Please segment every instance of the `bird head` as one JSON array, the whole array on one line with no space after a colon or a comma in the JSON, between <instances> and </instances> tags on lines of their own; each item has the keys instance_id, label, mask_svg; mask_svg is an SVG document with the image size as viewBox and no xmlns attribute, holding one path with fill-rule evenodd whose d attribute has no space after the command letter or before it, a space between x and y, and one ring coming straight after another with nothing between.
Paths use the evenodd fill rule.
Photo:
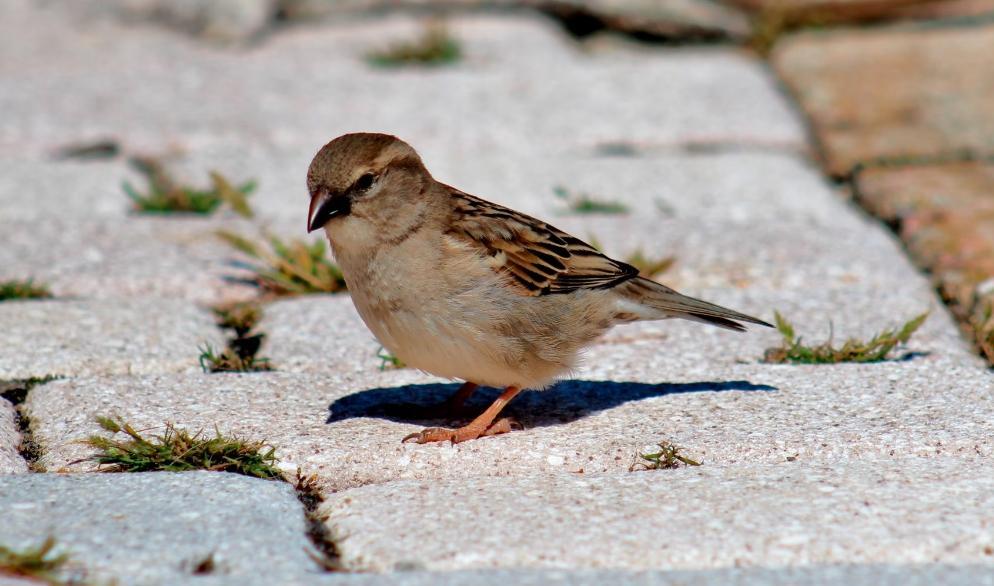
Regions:
<instances>
[{"instance_id":1,"label":"bird head","mask_svg":"<svg viewBox=\"0 0 994 586\"><path fill-rule=\"evenodd\" d=\"M432 179L417 153L411 146L394 136L374 133L355 133L339 136L321 148L310 164L307 179L310 202L307 228L309 233L323 227L334 245L336 240L390 239L395 232L402 232L412 223L421 219L425 192L432 183Z\"/></svg>"}]
</instances>

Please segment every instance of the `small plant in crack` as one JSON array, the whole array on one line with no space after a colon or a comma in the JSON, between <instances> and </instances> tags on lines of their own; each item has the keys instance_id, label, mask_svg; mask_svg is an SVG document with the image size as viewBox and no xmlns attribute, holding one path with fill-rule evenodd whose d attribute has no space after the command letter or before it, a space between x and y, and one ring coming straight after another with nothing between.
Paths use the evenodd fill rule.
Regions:
<instances>
[{"instance_id":1,"label":"small plant in crack","mask_svg":"<svg viewBox=\"0 0 994 586\"><path fill-rule=\"evenodd\" d=\"M628 254L621 260L639 270L639 276L648 279L654 279L669 270L676 262L676 257L672 256L667 256L651 258L646 256L641 247L639 247ZM590 245L599 251L603 252L603 248L599 240L596 237L592 236L588 238Z\"/></svg>"},{"instance_id":2,"label":"small plant in crack","mask_svg":"<svg viewBox=\"0 0 994 586\"><path fill-rule=\"evenodd\" d=\"M762 362L772 363L827 364L849 362L865 363L884 361L893 349L908 342L910 338L920 327L928 316L927 312L910 319L899 328L888 329L876 334L866 342L853 338L846 340L841 347L834 347L831 334L828 340L818 345L810 346L804 344L802 338L796 335L794 326L783 317L779 312L775 312L775 324L782 337L781 346L766 349Z\"/></svg>"},{"instance_id":3,"label":"small plant in crack","mask_svg":"<svg viewBox=\"0 0 994 586\"><path fill-rule=\"evenodd\" d=\"M130 162L146 178L147 188L144 193L140 192L127 181L123 183L123 189L131 200L135 211L142 213L187 213L207 215L217 210L222 204L226 204L238 215L249 218L253 213L247 199L256 186L255 181L249 180L236 186L220 173L215 171L210 172L211 186L205 189L201 189L183 185L170 174L161 160L153 157L133 157Z\"/></svg>"},{"instance_id":4,"label":"small plant in crack","mask_svg":"<svg viewBox=\"0 0 994 586\"><path fill-rule=\"evenodd\" d=\"M213 436L205 435L202 430L192 434L169 423L165 423L165 431L160 435L147 437L119 418L98 417L97 421L101 428L113 434L125 434L125 439L93 435L83 441L98 452L86 460L98 462L101 471L108 472L182 471L201 470L230 472L266 479L282 479L275 455L275 447L260 441L248 441L237 437L222 435L216 428Z\"/></svg>"},{"instance_id":5,"label":"small plant in crack","mask_svg":"<svg viewBox=\"0 0 994 586\"><path fill-rule=\"evenodd\" d=\"M268 371L273 369L269 359L258 356L265 333L252 333L262 316L261 306L253 302L246 302L217 307L213 309L219 326L234 332L234 337L229 339L225 348L219 351L207 342L200 349L199 363L204 372L243 372Z\"/></svg>"},{"instance_id":6,"label":"small plant in crack","mask_svg":"<svg viewBox=\"0 0 994 586\"><path fill-rule=\"evenodd\" d=\"M217 235L235 249L257 261L238 265L251 271L254 275L249 280L262 290L275 295L292 295L341 292L346 290L346 284L341 269L326 257L326 250L323 240L317 240L310 244L297 239L286 242L273 235L263 233L262 239L266 244L257 243L251 239L222 229Z\"/></svg>"},{"instance_id":7,"label":"small plant in crack","mask_svg":"<svg viewBox=\"0 0 994 586\"><path fill-rule=\"evenodd\" d=\"M318 484L317 475L306 475L298 468L293 484L299 500L304 507L309 536L315 548L305 550L309 557L323 570L329 572L339 572L343 570L340 560L340 555L332 538L326 524L327 519L317 512L323 500Z\"/></svg>"},{"instance_id":8,"label":"small plant in crack","mask_svg":"<svg viewBox=\"0 0 994 586\"><path fill-rule=\"evenodd\" d=\"M52 585L80 584L80 581L64 576L64 567L69 560L68 553L55 554L56 542L55 537L49 536L40 545L20 550L15 550L0 544L0 577L21 578L27 583L31 582Z\"/></svg>"},{"instance_id":9,"label":"small plant in crack","mask_svg":"<svg viewBox=\"0 0 994 586\"><path fill-rule=\"evenodd\" d=\"M455 63L463 56L460 44L450 33L444 24L435 22L426 26L421 36L417 40L396 43L382 50L371 52L366 57L367 62L377 67L392 68L406 66L439 66Z\"/></svg>"},{"instance_id":10,"label":"small plant in crack","mask_svg":"<svg viewBox=\"0 0 994 586\"><path fill-rule=\"evenodd\" d=\"M47 286L42 284L36 284L32 279L20 280L12 280L0 281L0 302L11 300L36 299L52 298L52 294Z\"/></svg>"},{"instance_id":11,"label":"small plant in crack","mask_svg":"<svg viewBox=\"0 0 994 586\"><path fill-rule=\"evenodd\" d=\"M263 334L240 340L244 343L237 349L232 346L219 350L215 349L211 344L207 343L200 347L199 363L204 372L216 373L223 372L255 372L272 370L272 366L267 358L260 358L255 355L259 348Z\"/></svg>"},{"instance_id":12,"label":"small plant in crack","mask_svg":"<svg viewBox=\"0 0 994 586\"><path fill-rule=\"evenodd\" d=\"M556 197L564 201L570 213L581 214L627 214L630 210L624 203L613 201L599 199L587 193L581 192L574 192L561 185L553 187L553 192Z\"/></svg>"},{"instance_id":13,"label":"small plant in crack","mask_svg":"<svg viewBox=\"0 0 994 586\"><path fill-rule=\"evenodd\" d=\"M679 468L681 465L688 466L700 466L701 463L681 454L682 448L675 445L667 441L658 442L659 451L646 453L637 453L629 471L669 469Z\"/></svg>"}]
</instances>

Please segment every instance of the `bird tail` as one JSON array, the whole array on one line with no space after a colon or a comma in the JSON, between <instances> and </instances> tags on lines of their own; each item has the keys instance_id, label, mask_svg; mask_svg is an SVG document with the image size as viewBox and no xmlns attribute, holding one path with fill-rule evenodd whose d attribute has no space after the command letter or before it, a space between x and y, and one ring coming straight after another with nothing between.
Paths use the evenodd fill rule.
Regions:
<instances>
[{"instance_id":1,"label":"bird tail","mask_svg":"<svg viewBox=\"0 0 994 586\"><path fill-rule=\"evenodd\" d=\"M627 320L655 320L673 318L678 318L696 321L736 331L746 331L745 327L738 322L746 322L771 327L772 325L760 319L691 297L683 295L664 285L641 277L637 277L621 284L613 289L621 298L621 314L629 317L621 318Z\"/></svg>"}]
</instances>

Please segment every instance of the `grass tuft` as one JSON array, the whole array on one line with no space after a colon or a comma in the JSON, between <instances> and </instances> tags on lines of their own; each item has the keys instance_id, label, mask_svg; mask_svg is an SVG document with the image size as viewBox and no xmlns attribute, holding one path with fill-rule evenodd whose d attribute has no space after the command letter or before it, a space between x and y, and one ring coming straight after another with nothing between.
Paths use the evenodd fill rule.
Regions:
<instances>
[{"instance_id":1,"label":"grass tuft","mask_svg":"<svg viewBox=\"0 0 994 586\"><path fill-rule=\"evenodd\" d=\"M375 66L389 68L407 66L440 66L457 62L462 56L462 51L459 43L449 32L445 25L436 23L426 27L420 38L413 41L398 42L382 50L369 53L366 58L367 62Z\"/></svg>"},{"instance_id":2,"label":"grass tuft","mask_svg":"<svg viewBox=\"0 0 994 586\"><path fill-rule=\"evenodd\" d=\"M251 281L265 291L280 295L291 295L340 292L346 289L344 277L339 267L326 258L324 241L318 239L310 245L300 240L283 241L273 235L267 234L263 235L269 246L258 244L247 238L229 231L221 230L216 234L235 249L259 261L246 267L255 274Z\"/></svg>"},{"instance_id":3,"label":"grass tuft","mask_svg":"<svg viewBox=\"0 0 994 586\"><path fill-rule=\"evenodd\" d=\"M31 278L26 280L9 280L0 282L0 302L5 301L19 299L36 299L51 298L52 294L47 286L35 284Z\"/></svg>"},{"instance_id":4,"label":"grass tuft","mask_svg":"<svg viewBox=\"0 0 994 586\"><path fill-rule=\"evenodd\" d=\"M8 577L23 578L27 581L31 581L52 585L67 584L66 580L60 577L60 571L68 560L68 554L53 555L56 544L54 537L49 536L39 546L19 551L15 551L0 544L0 577Z\"/></svg>"},{"instance_id":5,"label":"grass tuft","mask_svg":"<svg viewBox=\"0 0 994 586\"><path fill-rule=\"evenodd\" d=\"M899 344L905 344L924 322L928 316L927 312L913 318L897 329L888 329L875 335L868 341L861 341L854 338L847 339L841 347L835 347L830 336L829 340L815 346L804 345L801 338L796 335L793 325L784 318L779 312L775 312L775 324L783 339L781 346L767 349L764 354L763 362L774 363L826 364L848 362L866 363L885 360L888 354Z\"/></svg>"},{"instance_id":6,"label":"grass tuft","mask_svg":"<svg viewBox=\"0 0 994 586\"><path fill-rule=\"evenodd\" d=\"M108 417L98 417L97 421L103 429L114 434L123 433L130 439L118 440L96 435L91 436L83 442L99 451L88 460L96 461L105 472L185 471L201 470L231 472L259 478L272 479L282 478L275 455L275 448L263 442L249 442L236 437L226 437L216 430L213 437L206 437L202 431L193 434L167 423L163 434L147 438L122 420Z\"/></svg>"},{"instance_id":7,"label":"grass tuft","mask_svg":"<svg viewBox=\"0 0 994 586\"><path fill-rule=\"evenodd\" d=\"M663 441L658 444L659 451L645 454L637 453L635 460L630 467L628 471L647 470L672 469L679 468L681 464L688 466L700 466L701 463L680 454L681 448L667 441Z\"/></svg>"},{"instance_id":8,"label":"grass tuft","mask_svg":"<svg viewBox=\"0 0 994 586\"><path fill-rule=\"evenodd\" d=\"M390 369L401 369L406 367L406 364L400 359L381 346L377 352L376 356L381 359L381 363L379 367L380 372Z\"/></svg>"},{"instance_id":9,"label":"grass tuft","mask_svg":"<svg viewBox=\"0 0 994 586\"><path fill-rule=\"evenodd\" d=\"M225 203L239 215L248 218L254 216L246 198L256 187L255 181L246 181L236 187L222 175L215 171L210 171L211 187L203 190L179 184L168 172L162 162L152 157L139 157L132 159L133 165L146 177L147 191L143 194L125 180L122 187L132 201L134 209L141 213L189 213L207 215L212 213Z\"/></svg>"},{"instance_id":10,"label":"grass tuft","mask_svg":"<svg viewBox=\"0 0 994 586\"><path fill-rule=\"evenodd\" d=\"M629 213L629 209L625 204L615 201L600 200L586 193L578 193L572 192L563 186L555 186L553 189L554 195L565 202L570 212L578 214L590 214L594 213L607 214L624 214Z\"/></svg>"}]
</instances>

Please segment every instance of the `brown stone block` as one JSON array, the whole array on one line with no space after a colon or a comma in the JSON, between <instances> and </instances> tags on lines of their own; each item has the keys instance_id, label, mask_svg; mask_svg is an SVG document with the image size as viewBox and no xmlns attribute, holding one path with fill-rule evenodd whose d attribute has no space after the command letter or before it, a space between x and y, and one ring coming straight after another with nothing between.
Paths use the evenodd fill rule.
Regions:
<instances>
[{"instance_id":1,"label":"brown stone block","mask_svg":"<svg viewBox=\"0 0 994 586\"><path fill-rule=\"evenodd\" d=\"M883 160L947 156L953 153L994 153L994 68L991 61L994 48L994 25L976 28L847 30L830 33L804 33L785 40L773 54L774 66L800 101L823 152L826 171L835 176L847 176L857 164Z\"/></svg>"}]
</instances>

